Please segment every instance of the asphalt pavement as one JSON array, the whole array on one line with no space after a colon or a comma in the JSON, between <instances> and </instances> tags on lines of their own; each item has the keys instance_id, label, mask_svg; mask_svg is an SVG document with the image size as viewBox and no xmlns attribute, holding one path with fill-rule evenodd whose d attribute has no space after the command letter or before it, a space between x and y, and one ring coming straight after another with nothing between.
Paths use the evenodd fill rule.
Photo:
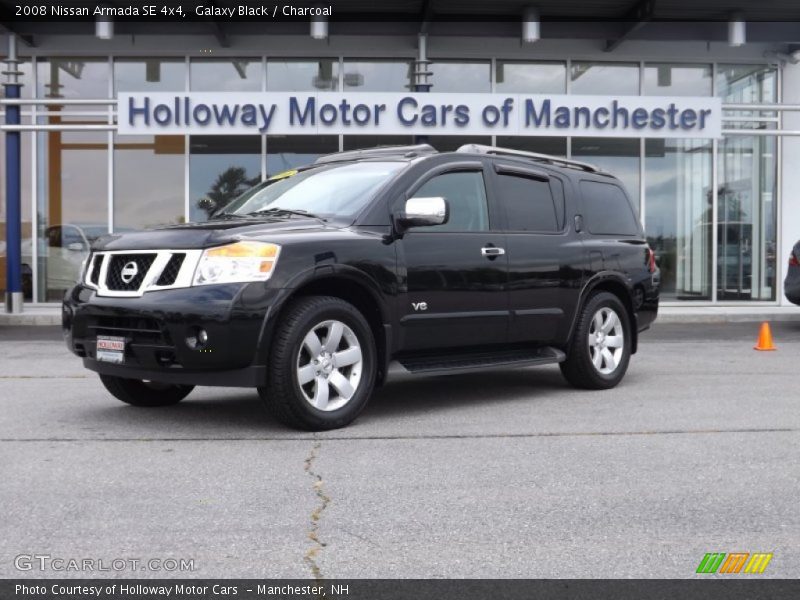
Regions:
<instances>
[{"instance_id":1,"label":"asphalt pavement","mask_svg":"<svg viewBox=\"0 0 800 600\"><path fill-rule=\"evenodd\" d=\"M0 327L0 577L418 577L646 577L691 577L706 552L773 552L773 557L762 577L800 577L800 321L774 325L776 352L754 352L757 324L667 324L644 333L625 380L617 389L603 392L576 391L565 384L557 367L420 379L386 385L352 427L322 434L298 433L271 421L251 390L198 388L178 406L156 409L131 408L112 398L63 346L57 328ZM116 559L143 561L134 568L93 572L54 569L52 559L88 559L107 568ZM149 559L187 561L187 570L166 570ZM47 555L45 570L28 555Z\"/></svg>"}]
</instances>

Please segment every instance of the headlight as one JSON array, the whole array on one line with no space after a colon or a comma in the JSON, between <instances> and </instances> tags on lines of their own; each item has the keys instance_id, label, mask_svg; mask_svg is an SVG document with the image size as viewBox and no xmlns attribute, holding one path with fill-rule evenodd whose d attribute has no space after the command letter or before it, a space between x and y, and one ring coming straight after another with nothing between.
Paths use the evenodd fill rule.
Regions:
<instances>
[{"instance_id":1,"label":"headlight","mask_svg":"<svg viewBox=\"0 0 800 600\"><path fill-rule=\"evenodd\" d=\"M262 281L268 280L272 273L280 252L280 246L276 244L252 241L242 241L223 246L204 250L194 275L193 285Z\"/></svg>"}]
</instances>

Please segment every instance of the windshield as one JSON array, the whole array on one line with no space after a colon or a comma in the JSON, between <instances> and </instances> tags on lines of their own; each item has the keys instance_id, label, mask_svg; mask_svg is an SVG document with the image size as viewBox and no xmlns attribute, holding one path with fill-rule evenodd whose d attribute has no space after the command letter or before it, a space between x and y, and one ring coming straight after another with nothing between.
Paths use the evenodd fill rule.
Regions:
<instances>
[{"instance_id":1,"label":"windshield","mask_svg":"<svg viewBox=\"0 0 800 600\"><path fill-rule=\"evenodd\" d=\"M249 190L226 206L216 217L233 214L240 216L271 212L306 213L321 218L342 217L353 217L361 210L379 188L407 163L401 162L361 162L355 163L327 165L306 170L287 177L265 182Z\"/></svg>"}]
</instances>

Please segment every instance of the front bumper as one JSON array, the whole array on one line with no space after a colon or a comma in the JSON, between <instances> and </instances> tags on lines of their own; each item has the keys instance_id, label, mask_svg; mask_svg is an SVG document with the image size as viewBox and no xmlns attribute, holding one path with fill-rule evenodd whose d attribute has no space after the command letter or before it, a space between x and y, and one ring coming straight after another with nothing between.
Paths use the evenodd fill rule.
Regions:
<instances>
[{"instance_id":1,"label":"front bumper","mask_svg":"<svg viewBox=\"0 0 800 600\"><path fill-rule=\"evenodd\" d=\"M794 266L790 266L784 282L784 294L789 301L800 306L800 267Z\"/></svg>"},{"instance_id":2,"label":"front bumper","mask_svg":"<svg viewBox=\"0 0 800 600\"><path fill-rule=\"evenodd\" d=\"M281 290L269 289L265 283L204 286L149 292L137 298L115 298L98 296L94 290L81 285L72 289L64 300L62 321L67 347L82 359L85 367L102 374L176 384L254 387L266 383L266 369L261 350L266 320ZM124 364L114 364L95 360L97 335L119 336L125 339ZM201 328L207 332L208 342L200 347L190 342Z\"/></svg>"}]
</instances>

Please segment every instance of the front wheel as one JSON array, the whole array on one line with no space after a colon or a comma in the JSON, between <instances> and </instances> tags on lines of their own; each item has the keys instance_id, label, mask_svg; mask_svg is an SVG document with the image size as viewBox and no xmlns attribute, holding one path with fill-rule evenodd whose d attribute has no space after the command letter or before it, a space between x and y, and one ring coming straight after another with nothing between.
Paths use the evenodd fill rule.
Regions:
<instances>
[{"instance_id":1,"label":"front wheel","mask_svg":"<svg viewBox=\"0 0 800 600\"><path fill-rule=\"evenodd\" d=\"M373 334L364 316L352 305L338 298L325 296L312 296L298 299L289 307L273 339L269 359L269 385L258 390L269 412L280 421L292 427L315 431L339 428L351 423L364 408L372 392L376 376L377 356Z\"/></svg>"},{"instance_id":2,"label":"front wheel","mask_svg":"<svg viewBox=\"0 0 800 600\"><path fill-rule=\"evenodd\" d=\"M617 296L607 292L599 292L589 297L580 314L571 342L567 358L560 366L562 373L569 383L577 387L588 389L607 389L616 386L622 379L626 373L630 357L631 338L630 323L626 309Z\"/></svg>"},{"instance_id":3,"label":"front wheel","mask_svg":"<svg viewBox=\"0 0 800 600\"><path fill-rule=\"evenodd\" d=\"M178 403L192 391L195 386L166 384L141 380L124 378L106 375L99 375L104 386L114 397L130 405L141 407L156 407L172 405Z\"/></svg>"}]
</instances>

